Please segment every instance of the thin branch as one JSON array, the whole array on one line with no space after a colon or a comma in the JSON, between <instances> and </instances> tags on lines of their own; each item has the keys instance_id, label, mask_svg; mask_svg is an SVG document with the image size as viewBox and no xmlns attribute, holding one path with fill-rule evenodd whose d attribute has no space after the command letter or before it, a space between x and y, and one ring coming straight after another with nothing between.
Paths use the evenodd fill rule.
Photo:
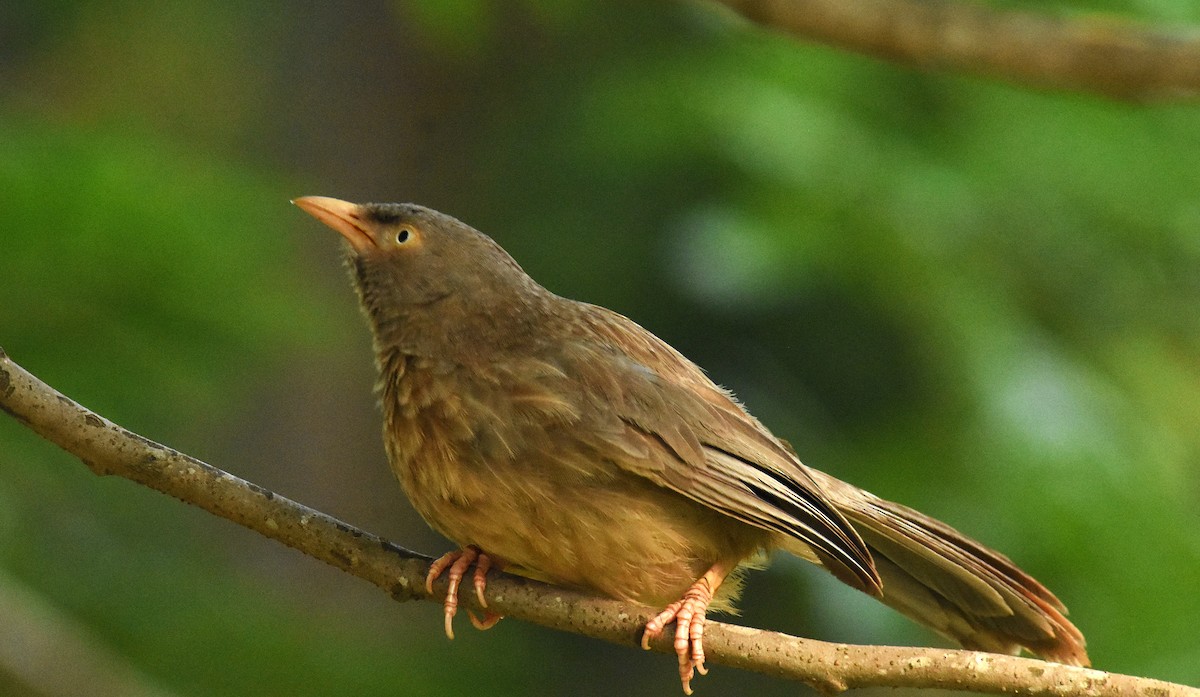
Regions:
<instances>
[{"instance_id":1,"label":"thin branch","mask_svg":"<svg viewBox=\"0 0 1200 697\"><path fill-rule=\"evenodd\" d=\"M380 587L397 599L430 599L423 585L429 559L122 428L62 395L10 360L0 348L0 407L27 427L82 460L95 474L125 477L251 529ZM867 686L950 688L980 692L1061 697L1066 695L1109 696L1200 697L1200 690L1151 679L1134 677L1022 658L967 651L835 644L709 621L705 628L706 654L710 665L719 663L804 682L827 694ZM653 612L652 608L597 597L509 575L493 573L488 584L489 608L511 617L631 647L636 647L642 628ZM674 653L666 636L652 647L658 652ZM444 581L435 584L433 599L439 601L447 590ZM474 608L473 595L463 594L462 603Z\"/></svg>"},{"instance_id":2,"label":"thin branch","mask_svg":"<svg viewBox=\"0 0 1200 697\"><path fill-rule=\"evenodd\" d=\"M1144 101L1194 98L1200 90L1200 27L1169 29L1149 26L1107 15L1056 17L1036 12L994 9L973 0L717 0L751 20L801 37L924 69L941 69L990 76L1029 86L1098 93L1113 98Z\"/></svg>"}]
</instances>

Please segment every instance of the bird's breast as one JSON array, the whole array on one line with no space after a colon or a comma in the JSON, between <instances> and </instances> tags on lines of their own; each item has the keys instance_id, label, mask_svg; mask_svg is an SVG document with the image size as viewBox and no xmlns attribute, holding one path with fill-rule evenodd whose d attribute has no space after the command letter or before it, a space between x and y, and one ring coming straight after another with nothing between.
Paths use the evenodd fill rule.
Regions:
<instances>
[{"instance_id":1,"label":"bird's breast","mask_svg":"<svg viewBox=\"0 0 1200 697\"><path fill-rule=\"evenodd\" d=\"M416 508L433 526L457 540L451 527L487 502L509 501L522 507L551 495L550 490L562 484L545 457L558 426L576 422L581 414L563 373L550 364L530 358L471 365L395 353L381 358L380 397L385 417L384 436L390 463Z\"/></svg>"}]
</instances>

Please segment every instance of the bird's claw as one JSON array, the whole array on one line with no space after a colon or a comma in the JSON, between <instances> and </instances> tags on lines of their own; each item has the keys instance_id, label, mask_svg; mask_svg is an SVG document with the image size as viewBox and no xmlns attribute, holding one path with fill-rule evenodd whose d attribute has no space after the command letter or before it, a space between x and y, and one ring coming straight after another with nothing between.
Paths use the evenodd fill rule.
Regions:
<instances>
[{"instance_id":1,"label":"bird's claw","mask_svg":"<svg viewBox=\"0 0 1200 697\"><path fill-rule=\"evenodd\" d=\"M433 584L443 573L447 574L449 585L443 604L445 616L445 632L449 639L454 639L453 620L458 608L458 592L460 584L470 566L474 563L473 585L477 599L481 607L487 608L485 594L487 573L494 565L493 559L472 545L459 550L453 551L443 555L432 563L426 578L426 591L432 595L433 591ZM481 620L472 613L468 612L474 626L482 630L491 628L503 617L489 610Z\"/></svg>"},{"instance_id":2,"label":"bird's claw","mask_svg":"<svg viewBox=\"0 0 1200 697\"><path fill-rule=\"evenodd\" d=\"M648 622L642 637L642 648L649 650L651 641L661 636L666 626L674 620L676 626L673 647L678 658L680 679L684 693L690 696L693 692L690 683L695 674L707 674L703 644L703 635L707 608L722 577L710 571L694 583L685 593L682 599L672 603Z\"/></svg>"}]
</instances>

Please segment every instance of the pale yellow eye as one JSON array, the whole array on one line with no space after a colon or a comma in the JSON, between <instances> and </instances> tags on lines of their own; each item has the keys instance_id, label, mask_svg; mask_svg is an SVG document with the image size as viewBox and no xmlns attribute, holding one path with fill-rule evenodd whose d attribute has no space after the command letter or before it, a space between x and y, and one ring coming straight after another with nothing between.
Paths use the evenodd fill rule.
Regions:
<instances>
[{"instance_id":1,"label":"pale yellow eye","mask_svg":"<svg viewBox=\"0 0 1200 697\"><path fill-rule=\"evenodd\" d=\"M395 239L396 243L402 245L407 243L414 238L415 234L410 228L401 228L396 234Z\"/></svg>"}]
</instances>

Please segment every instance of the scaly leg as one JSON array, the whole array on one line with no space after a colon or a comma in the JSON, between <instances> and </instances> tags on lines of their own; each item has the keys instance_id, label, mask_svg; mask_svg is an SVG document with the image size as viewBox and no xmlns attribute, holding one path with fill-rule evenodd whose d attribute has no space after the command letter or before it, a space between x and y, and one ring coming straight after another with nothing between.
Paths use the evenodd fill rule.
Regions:
<instances>
[{"instance_id":1,"label":"scaly leg","mask_svg":"<svg viewBox=\"0 0 1200 697\"><path fill-rule=\"evenodd\" d=\"M704 664L703 635L706 611L718 588L731 570L727 565L718 562L688 588L680 600L672 603L647 623L642 640L642 648L649 650L651 641L661 635L667 624L674 620L677 624L673 646L678 657L680 678L685 694L692 695L690 683L696 672L707 674Z\"/></svg>"},{"instance_id":2,"label":"scaly leg","mask_svg":"<svg viewBox=\"0 0 1200 697\"><path fill-rule=\"evenodd\" d=\"M486 574L494 566L499 567L490 556L482 552L476 546L469 546L465 548L445 554L432 563L426 578L426 589L432 595L432 583L445 572L448 573L449 584L447 594L444 601L445 623L445 632L450 639L454 638L452 621L457 612L459 585L468 568L474 563L476 567L473 577L473 584L477 599L480 605L486 609L487 604L484 594L486 587ZM481 631L493 627L503 616L488 610L481 620L468 610L472 624Z\"/></svg>"}]
</instances>

